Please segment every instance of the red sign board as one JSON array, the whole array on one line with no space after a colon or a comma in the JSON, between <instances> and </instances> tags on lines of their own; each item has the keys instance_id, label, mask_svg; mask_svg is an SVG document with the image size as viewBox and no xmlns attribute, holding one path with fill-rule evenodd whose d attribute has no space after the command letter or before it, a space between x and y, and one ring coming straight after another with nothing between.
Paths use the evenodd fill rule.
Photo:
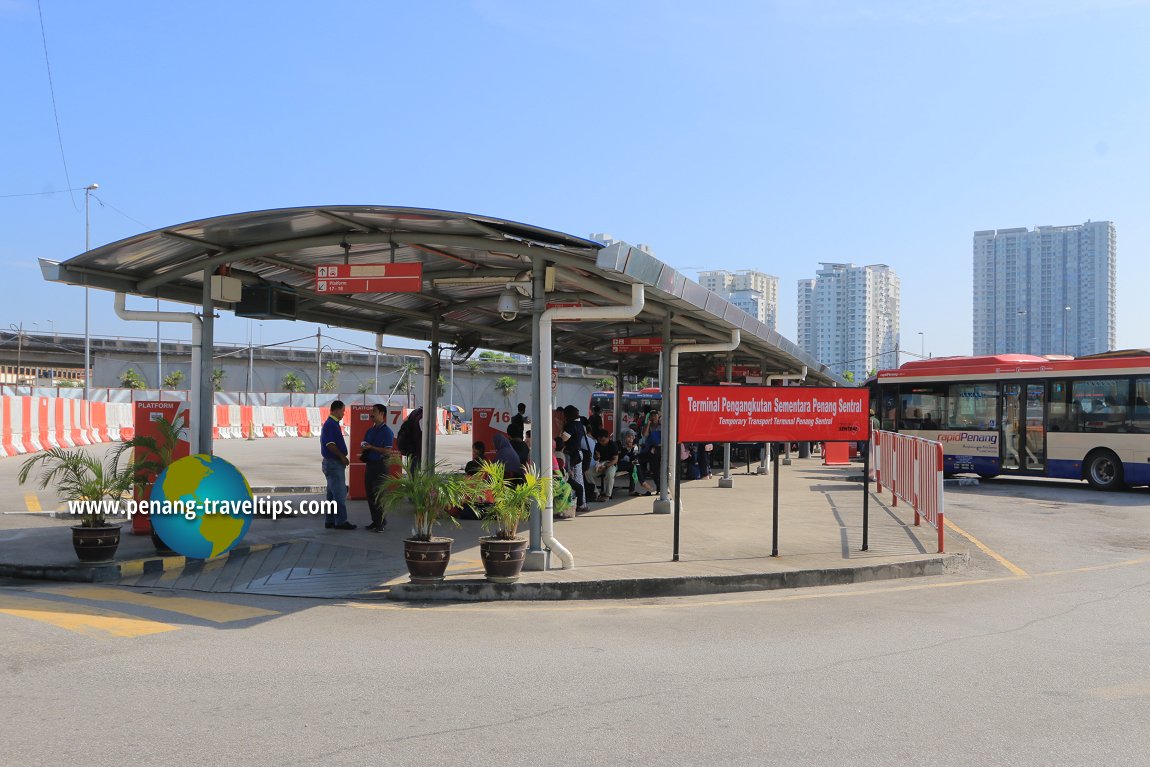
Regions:
<instances>
[{"instance_id":1,"label":"red sign board","mask_svg":"<svg viewBox=\"0 0 1150 767\"><path fill-rule=\"evenodd\" d=\"M315 293L326 294L420 292L422 288L422 263L387 263L383 264L341 264L316 266Z\"/></svg>"},{"instance_id":2,"label":"red sign board","mask_svg":"<svg viewBox=\"0 0 1150 767\"><path fill-rule=\"evenodd\" d=\"M819 441L825 442L865 440L869 437L869 392L864 389L821 387L758 387L682 386L678 390L678 441L748 442Z\"/></svg>"},{"instance_id":3,"label":"red sign board","mask_svg":"<svg viewBox=\"0 0 1150 767\"><path fill-rule=\"evenodd\" d=\"M760 365L732 365L732 370L731 377L735 379L751 376L762 376ZM715 367L715 374L721 379L726 378L726 364L720 364Z\"/></svg>"},{"instance_id":4,"label":"red sign board","mask_svg":"<svg viewBox=\"0 0 1150 767\"><path fill-rule=\"evenodd\" d=\"M611 339L613 353L618 354L634 353L639 354L657 354L663 352L663 341L661 337L617 337Z\"/></svg>"},{"instance_id":5,"label":"red sign board","mask_svg":"<svg viewBox=\"0 0 1150 767\"><path fill-rule=\"evenodd\" d=\"M473 441L479 441L484 443L487 458L491 460L495 457L494 438L495 434L501 434L506 437L512 415L509 411L501 409L476 407L472 411L472 425Z\"/></svg>"},{"instance_id":6,"label":"red sign board","mask_svg":"<svg viewBox=\"0 0 1150 767\"><path fill-rule=\"evenodd\" d=\"M146 437L161 441L161 432L157 421L166 421L185 430L183 437L173 447L171 458L173 462L190 454L190 443L187 430L190 426L189 408L187 402L167 401L136 401L134 405L134 424L136 437ZM151 524L146 514L138 512L132 516L132 533L138 535L150 534ZM133 460L159 462L162 457L141 446L134 449ZM149 499L152 485L156 478L155 473L147 472L147 485L135 500Z\"/></svg>"}]
</instances>

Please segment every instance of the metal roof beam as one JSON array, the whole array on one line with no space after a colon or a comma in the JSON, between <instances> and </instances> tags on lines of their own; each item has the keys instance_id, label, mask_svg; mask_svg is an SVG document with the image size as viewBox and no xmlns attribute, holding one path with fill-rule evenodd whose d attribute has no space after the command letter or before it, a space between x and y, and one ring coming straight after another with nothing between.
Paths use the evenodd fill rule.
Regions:
<instances>
[{"instance_id":1,"label":"metal roof beam","mask_svg":"<svg viewBox=\"0 0 1150 767\"><path fill-rule=\"evenodd\" d=\"M217 252L226 250L226 248L210 242L168 230L164 230L160 232L163 237L180 241L199 246Z\"/></svg>"},{"instance_id":2,"label":"metal roof beam","mask_svg":"<svg viewBox=\"0 0 1150 767\"><path fill-rule=\"evenodd\" d=\"M265 243L213 254L207 254L140 281L138 290L145 292L194 272L213 268L227 263L295 251L340 244L345 241L350 245L389 243L408 245L434 245L486 251L495 250L529 257L546 255L553 252L553 248L541 245L533 246L511 241L494 240L481 237L435 233L400 233L366 232L362 233L332 233Z\"/></svg>"},{"instance_id":3,"label":"metal roof beam","mask_svg":"<svg viewBox=\"0 0 1150 767\"><path fill-rule=\"evenodd\" d=\"M325 209L316 209L315 213L334 222L342 224L350 227L357 231L364 232L376 231L375 227L364 224L344 215L334 213Z\"/></svg>"}]
</instances>

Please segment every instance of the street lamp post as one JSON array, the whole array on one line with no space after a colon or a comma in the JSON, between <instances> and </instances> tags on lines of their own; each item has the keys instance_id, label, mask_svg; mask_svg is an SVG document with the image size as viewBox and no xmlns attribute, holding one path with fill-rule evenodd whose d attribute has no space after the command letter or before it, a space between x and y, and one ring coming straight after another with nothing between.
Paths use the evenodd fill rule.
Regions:
<instances>
[{"instance_id":1,"label":"street lamp post","mask_svg":"<svg viewBox=\"0 0 1150 767\"><path fill-rule=\"evenodd\" d=\"M1068 353L1068 341L1067 337L1068 333L1068 321L1071 310L1071 306L1067 305L1064 306L1063 323L1063 354L1065 357Z\"/></svg>"},{"instance_id":2,"label":"street lamp post","mask_svg":"<svg viewBox=\"0 0 1150 767\"><path fill-rule=\"evenodd\" d=\"M19 391L18 388L21 382L22 352L23 328L23 321L18 325L10 323L9 328L15 332L17 336L17 363L14 381L18 395Z\"/></svg>"},{"instance_id":3,"label":"street lamp post","mask_svg":"<svg viewBox=\"0 0 1150 767\"><path fill-rule=\"evenodd\" d=\"M90 372L91 368L90 357L89 299L90 288L85 286L84 321L85 342L84 347L84 399L88 402L90 394ZM98 183L92 183L84 188L85 194L85 252L90 251L90 193L99 188Z\"/></svg>"},{"instance_id":4,"label":"street lamp post","mask_svg":"<svg viewBox=\"0 0 1150 767\"><path fill-rule=\"evenodd\" d=\"M920 358L925 359L925 334L922 330L917 333L920 337Z\"/></svg>"}]
</instances>

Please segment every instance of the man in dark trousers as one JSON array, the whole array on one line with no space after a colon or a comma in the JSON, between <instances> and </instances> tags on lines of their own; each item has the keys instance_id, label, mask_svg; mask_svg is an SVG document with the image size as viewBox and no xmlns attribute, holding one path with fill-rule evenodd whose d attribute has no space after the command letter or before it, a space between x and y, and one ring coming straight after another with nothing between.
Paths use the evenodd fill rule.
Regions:
<instances>
[{"instance_id":1,"label":"man in dark trousers","mask_svg":"<svg viewBox=\"0 0 1150 767\"><path fill-rule=\"evenodd\" d=\"M350 462L348 456L348 450L343 434L341 422L345 412L345 404L339 400L334 400L330 407L330 413L321 430L321 445L322 469L326 479L326 500L336 504L336 512L325 513L325 527L343 530L356 529L357 526L348 521L346 500L348 494L345 471Z\"/></svg>"},{"instance_id":2,"label":"man in dark trousers","mask_svg":"<svg viewBox=\"0 0 1150 767\"><path fill-rule=\"evenodd\" d=\"M507 430L507 436L513 443L517 440L523 442L525 430L525 425L528 421L526 414L526 407L525 403L518 403L517 409L517 413L511 417Z\"/></svg>"},{"instance_id":3,"label":"man in dark trousers","mask_svg":"<svg viewBox=\"0 0 1150 767\"><path fill-rule=\"evenodd\" d=\"M383 404L375 404L371 411L373 423L364 436L361 446L364 452L365 464L365 485L372 522L366 529L373 532L382 532L386 524L378 495L388 475L388 466L394 441L394 434L386 423L387 411Z\"/></svg>"}]
</instances>

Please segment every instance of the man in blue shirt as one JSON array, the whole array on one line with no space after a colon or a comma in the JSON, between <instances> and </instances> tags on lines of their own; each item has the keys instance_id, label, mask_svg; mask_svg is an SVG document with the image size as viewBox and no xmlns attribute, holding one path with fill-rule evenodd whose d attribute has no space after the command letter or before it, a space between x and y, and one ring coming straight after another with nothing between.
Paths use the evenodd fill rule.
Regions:
<instances>
[{"instance_id":1,"label":"man in blue shirt","mask_svg":"<svg viewBox=\"0 0 1150 767\"><path fill-rule=\"evenodd\" d=\"M373 532L382 532L386 524L380 502L379 495L388 474L388 466L394 442L394 435L386 422L387 410L383 404L374 404L372 410L373 424L366 433L361 444L365 459L365 485L372 522L366 529Z\"/></svg>"},{"instance_id":2,"label":"man in blue shirt","mask_svg":"<svg viewBox=\"0 0 1150 767\"><path fill-rule=\"evenodd\" d=\"M322 469L326 479L326 500L336 502L336 512L325 514L325 527L343 530L356 529L357 526L348 521L346 500L348 494L345 470L349 464L348 451L344 438L341 423L345 410L345 404L337 399L330 405L330 415L322 427L320 439L321 443Z\"/></svg>"}]
</instances>

